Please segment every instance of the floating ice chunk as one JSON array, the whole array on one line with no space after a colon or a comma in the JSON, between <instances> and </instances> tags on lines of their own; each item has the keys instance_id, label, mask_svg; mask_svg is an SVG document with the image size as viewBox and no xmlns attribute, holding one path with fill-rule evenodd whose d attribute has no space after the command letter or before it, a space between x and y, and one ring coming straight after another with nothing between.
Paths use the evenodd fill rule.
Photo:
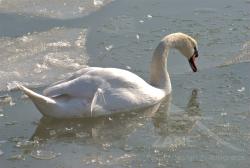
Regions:
<instances>
[{"instance_id":1,"label":"floating ice chunk","mask_svg":"<svg viewBox=\"0 0 250 168\"><path fill-rule=\"evenodd\" d=\"M140 35L138 33L136 36L137 40L141 39L140 38Z\"/></svg>"},{"instance_id":2,"label":"floating ice chunk","mask_svg":"<svg viewBox=\"0 0 250 168\"><path fill-rule=\"evenodd\" d=\"M26 36L23 36L20 40L24 42L28 42L32 41L32 39Z\"/></svg>"},{"instance_id":3,"label":"floating ice chunk","mask_svg":"<svg viewBox=\"0 0 250 168\"><path fill-rule=\"evenodd\" d=\"M54 130L50 130L49 133L50 136L52 136L56 135L56 131Z\"/></svg>"},{"instance_id":4,"label":"floating ice chunk","mask_svg":"<svg viewBox=\"0 0 250 168\"><path fill-rule=\"evenodd\" d=\"M70 47L71 46L70 42L66 41L57 41L59 42L48 43L47 46L52 47L62 47L60 48L66 47Z\"/></svg>"},{"instance_id":5,"label":"floating ice chunk","mask_svg":"<svg viewBox=\"0 0 250 168\"><path fill-rule=\"evenodd\" d=\"M242 87L236 91L240 92L244 92L245 91L245 87Z\"/></svg>"},{"instance_id":6,"label":"floating ice chunk","mask_svg":"<svg viewBox=\"0 0 250 168\"><path fill-rule=\"evenodd\" d=\"M81 6L79 6L78 9L79 13L83 13L85 9L85 8Z\"/></svg>"},{"instance_id":7,"label":"floating ice chunk","mask_svg":"<svg viewBox=\"0 0 250 168\"><path fill-rule=\"evenodd\" d=\"M7 100L11 97L7 94L5 95L0 95L0 102L2 103L9 102L9 100Z\"/></svg>"},{"instance_id":8,"label":"floating ice chunk","mask_svg":"<svg viewBox=\"0 0 250 168\"><path fill-rule=\"evenodd\" d=\"M126 144L123 148L124 151L129 152L133 150L133 147Z\"/></svg>"},{"instance_id":9,"label":"floating ice chunk","mask_svg":"<svg viewBox=\"0 0 250 168\"><path fill-rule=\"evenodd\" d=\"M221 116L227 116L227 114L228 113L225 112L221 113Z\"/></svg>"},{"instance_id":10,"label":"floating ice chunk","mask_svg":"<svg viewBox=\"0 0 250 168\"><path fill-rule=\"evenodd\" d=\"M222 124L221 126L227 128L228 128L232 125L229 123L224 123L226 124Z\"/></svg>"},{"instance_id":11,"label":"floating ice chunk","mask_svg":"<svg viewBox=\"0 0 250 168\"><path fill-rule=\"evenodd\" d=\"M144 126L144 124L140 123L138 123L138 126Z\"/></svg>"},{"instance_id":12,"label":"floating ice chunk","mask_svg":"<svg viewBox=\"0 0 250 168\"><path fill-rule=\"evenodd\" d=\"M0 103L3 104L9 104L11 106L15 105L14 101L13 101L12 97L11 97L8 95L2 95L4 96L0 96Z\"/></svg>"},{"instance_id":13,"label":"floating ice chunk","mask_svg":"<svg viewBox=\"0 0 250 168\"><path fill-rule=\"evenodd\" d=\"M148 14L147 17L148 18L150 18L151 20L152 16L153 15Z\"/></svg>"},{"instance_id":14,"label":"floating ice chunk","mask_svg":"<svg viewBox=\"0 0 250 168\"><path fill-rule=\"evenodd\" d=\"M80 133L76 133L76 137L78 138L82 138L89 137L91 135L89 133L83 132L78 132Z\"/></svg>"},{"instance_id":15,"label":"floating ice chunk","mask_svg":"<svg viewBox=\"0 0 250 168\"><path fill-rule=\"evenodd\" d=\"M13 155L9 158L7 159L10 160L25 160L25 157L23 155L19 154L15 155Z\"/></svg>"},{"instance_id":16,"label":"floating ice chunk","mask_svg":"<svg viewBox=\"0 0 250 168\"><path fill-rule=\"evenodd\" d=\"M73 129L72 127L68 128L66 126L65 131L71 132L70 131L74 130Z\"/></svg>"},{"instance_id":17,"label":"floating ice chunk","mask_svg":"<svg viewBox=\"0 0 250 168\"><path fill-rule=\"evenodd\" d=\"M48 69L48 66L45 64L41 64L37 63L35 68L34 71L35 73L39 73L43 72L43 71Z\"/></svg>"},{"instance_id":18,"label":"floating ice chunk","mask_svg":"<svg viewBox=\"0 0 250 168\"><path fill-rule=\"evenodd\" d=\"M132 68L130 66L126 66L126 69L131 70Z\"/></svg>"},{"instance_id":19,"label":"floating ice chunk","mask_svg":"<svg viewBox=\"0 0 250 168\"><path fill-rule=\"evenodd\" d=\"M103 1L101 0L94 0L93 3L95 6L102 6L103 5Z\"/></svg>"},{"instance_id":20,"label":"floating ice chunk","mask_svg":"<svg viewBox=\"0 0 250 168\"><path fill-rule=\"evenodd\" d=\"M140 23L144 23L144 20L139 20Z\"/></svg>"},{"instance_id":21,"label":"floating ice chunk","mask_svg":"<svg viewBox=\"0 0 250 168\"><path fill-rule=\"evenodd\" d=\"M14 81L7 83L7 90L10 91L12 90L17 89L17 84L20 82Z\"/></svg>"},{"instance_id":22,"label":"floating ice chunk","mask_svg":"<svg viewBox=\"0 0 250 168\"><path fill-rule=\"evenodd\" d=\"M37 141L33 141L25 140L24 141L20 141L16 143L16 147L19 148L32 148L33 147L37 144L39 143Z\"/></svg>"},{"instance_id":23,"label":"floating ice chunk","mask_svg":"<svg viewBox=\"0 0 250 168\"><path fill-rule=\"evenodd\" d=\"M6 122L5 125L8 126L16 125L18 123L15 121L9 121L11 122Z\"/></svg>"},{"instance_id":24,"label":"floating ice chunk","mask_svg":"<svg viewBox=\"0 0 250 168\"><path fill-rule=\"evenodd\" d=\"M40 150L36 150L32 151L30 155L34 158L37 159L46 160L50 160L56 158L56 157L61 155L61 153L56 153L52 151Z\"/></svg>"},{"instance_id":25,"label":"floating ice chunk","mask_svg":"<svg viewBox=\"0 0 250 168\"><path fill-rule=\"evenodd\" d=\"M103 149L106 150L111 149L109 148L113 145L110 143L106 143L102 144Z\"/></svg>"},{"instance_id":26,"label":"floating ice chunk","mask_svg":"<svg viewBox=\"0 0 250 168\"><path fill-rule=\"evenodd\" d=\"M107 45L109 46L105 46L105 48L108 52L109 51L113 49L113 45Z\"/></svg>"},{"instance_id":27,"label":"floating ice chunk","mask_svg":"<svg viewBox=\"0 0 250 168\"><path fill-rule=\"evenodd\" d=\"M86 34L82 32L80 32L78 37L77 38L76 42L75 40L75 45L80 48L84 48L86 36Z\"/></svg>"},{"instance_id":28,"label":"floating ice chunk","mask_svg":"<svg viewBox=\"0 0 250 168\"><path fill-rule=\"evenodd\" d=\"M134 154L125 154L121 156L117 158L116 157L116 161L121 162L125 162L132 161L130 160L136 157L136 155Z\"/></svg>"}]
</instances>

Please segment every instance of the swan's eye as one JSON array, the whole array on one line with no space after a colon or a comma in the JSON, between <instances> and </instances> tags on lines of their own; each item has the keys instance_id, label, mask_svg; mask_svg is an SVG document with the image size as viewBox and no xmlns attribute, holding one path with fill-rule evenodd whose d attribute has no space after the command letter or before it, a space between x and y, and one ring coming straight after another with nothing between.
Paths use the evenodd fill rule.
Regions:
<instances>
[{"instance_id":1,"label":"swan's eye","mask_svg":"<svg viewBox=\"0 0 250 168\"><path fill-rule=\"evenodd\" d=\"M198 51L196 47L194 47L194 54L192 54L196 57L198 57L199 56Z\"/></svg>"}]
</instances>

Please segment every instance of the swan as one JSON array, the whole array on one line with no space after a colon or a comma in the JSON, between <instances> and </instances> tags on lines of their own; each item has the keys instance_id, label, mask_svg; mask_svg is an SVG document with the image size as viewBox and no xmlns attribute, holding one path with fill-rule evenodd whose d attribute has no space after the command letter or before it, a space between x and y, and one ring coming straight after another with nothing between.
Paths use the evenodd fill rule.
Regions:
<instances>
[{"instance_id":1,"label":"swan","mask_svg":"<svg viewBox=\"0 0 250 168\"><path fill-rule=\"evenodd\" d=\"M166 96L170 94L172 89L169 74L167 70L167 59L169 51L172 48L179 50L187 59L193 71L196 72L197 68L195 61L198 56L197 43L195 39L188 35L180 32L177 33L169 34L162 39L154 51L151 64L150 79L150 83L145 82L144 80L135 74L126 70L114 68L88 67L75 72L72 76L67 79L58 82L45 89L42 95L35 92L20 84L16 86L25 93L32 101L40 112L45 116L56 118L73 118L94 117L108 115L120 112L125 112L149 107L158 103Z\"/></svg>"}]
</instances>

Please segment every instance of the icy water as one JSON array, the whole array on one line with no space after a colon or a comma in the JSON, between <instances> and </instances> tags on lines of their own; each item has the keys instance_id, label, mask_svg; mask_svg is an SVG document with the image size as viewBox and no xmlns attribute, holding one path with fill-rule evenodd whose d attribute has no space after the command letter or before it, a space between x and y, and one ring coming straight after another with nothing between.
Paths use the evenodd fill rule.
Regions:
<instances>
[{"instance_id":1,"label":"icy water","mask_svg":"<svg viewBox=\"0 0 250 168\"><path fill-rule=\"evenodd\" d=\"M250 62L250 1L244 0L222 0L218 1L192 0L187 1L181 0L172 1L168 0L121 0L113 1L109 0L61 1L0 0L0 136L0 168L25 167L56 167L60 168L97 167L211 167L221 168L228 167L249 167L250 143ZM199 73L192 73L187 62L175 51L170 52L168 67L171 77L173 89L172 95L156 106L142 111L132 111L128 114L75 120L58 120L43 118L31 102L15 89L14 81L19 81L39 92L52 82L65 78L78 69L88 66L116 67L131 70L146 79L148 78L148 69L153 50L159 41L164 35L178 31L185 32L198 40L200 56L198 62Z\"/></svg>"}]
</instances>

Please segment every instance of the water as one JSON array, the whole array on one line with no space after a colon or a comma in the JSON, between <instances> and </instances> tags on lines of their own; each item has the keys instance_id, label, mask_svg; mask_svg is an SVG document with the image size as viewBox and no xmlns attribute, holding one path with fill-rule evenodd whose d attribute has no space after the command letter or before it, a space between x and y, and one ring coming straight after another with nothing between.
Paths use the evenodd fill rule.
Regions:
<instances>
[{"instance_id":1,"label":"water","mask_svg":"<svg viewBox=\"0 0 250 168\"><path fill-rule=\"evenodd\" d=\"M249 142L250 90L249 36L250 24L249 2L244 0L199 1L195 0L185 1L181 0L173 1L164 0L156 1L145 0L89 1L31 1L27 0L11 1L0 0L0 60L0 157L1 167L74 167L228 167L248 167L250 146ZM56 120L43 118L31 102L18 91L15 91L15 81L19 81L40 92L44 87L51 83L66 77L75 71L83 67L90 66L116 67L131 70L146 79L148 78L148 69L154 47L164 35L179 31L187 33L197 38L199 48L198 73L192 73L186 61L175 51L171 51L168 63L168 68L171 75L173 90L172 97L167 98L159 105L143 111L136 111L126 114L89 119L71 120Z\"/></svg>"},{"instance_id":2,"label":"water","mask_svg":"<svg viewBox=\"0 0 250 168\"><path fill-rule=\"evenodd\" d=\"M12 13L22 15L26 15L39 16L51 18L62 19L68 19L72 18L81 17L89 14L92 12L97 10L103 6L111 2L111 0L87 0L83 1L77 0L68 1L64 0L61 1L57 0L45 0L47 1L41 0L32 1L28 0L20 0L22 1L15 0L11 1L11 2L7 0L1 0L0 3L0 8L1 12L6 13Z\"/></svg>"}]
</instances>

